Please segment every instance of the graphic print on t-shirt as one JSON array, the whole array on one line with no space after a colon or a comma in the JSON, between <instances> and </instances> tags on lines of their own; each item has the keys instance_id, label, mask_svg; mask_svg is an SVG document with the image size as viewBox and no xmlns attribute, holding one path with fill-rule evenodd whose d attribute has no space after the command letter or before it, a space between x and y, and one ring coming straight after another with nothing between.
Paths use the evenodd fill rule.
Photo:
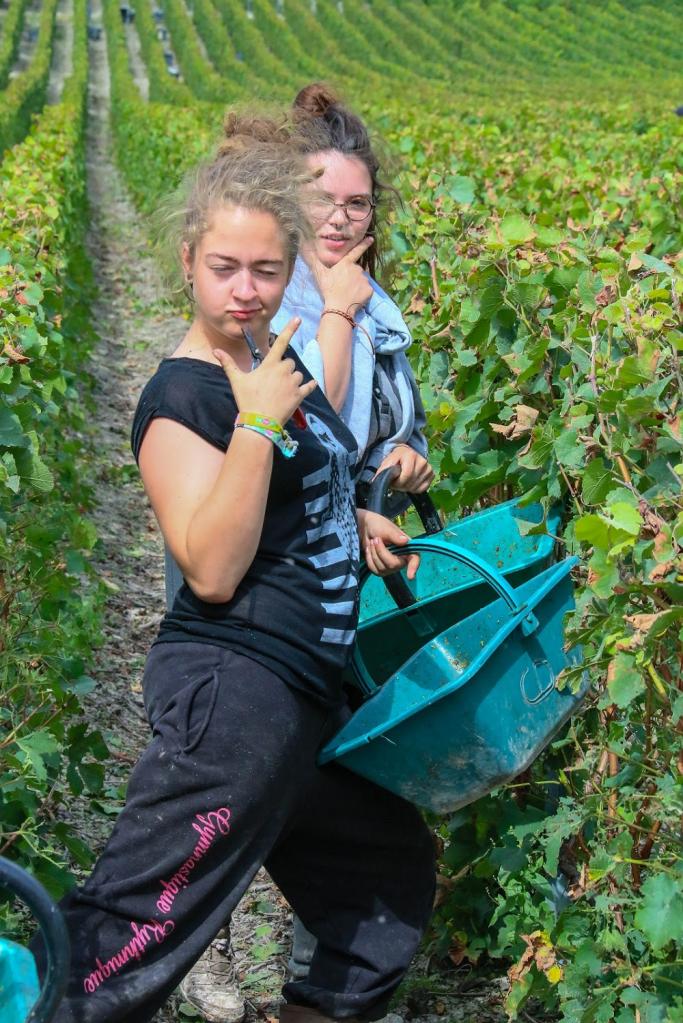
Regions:
<instances>
[{"instance_id":1,"label":"graphic print on t-shirt","mask_svg":"<svg viewBox=\"0 0 683 1023\"><path fill-rule=\"evenodd\" d=\"M329 601L323 600L322 607L326 615L335 617L333 626L325 626L321 633L321 641L327 643L351 645L355 637L355 622L355 608L357 596L357 580L356 573L359 557L359 548L353 491L351 455L347 449L336 439L324 422L313 413L307 412L307 425L330 454L329 464L302 478L303 494L305 503L307 540L313 550L309 559L318 572L323 588L331 591Z\"/></svg>"}]
</instances>

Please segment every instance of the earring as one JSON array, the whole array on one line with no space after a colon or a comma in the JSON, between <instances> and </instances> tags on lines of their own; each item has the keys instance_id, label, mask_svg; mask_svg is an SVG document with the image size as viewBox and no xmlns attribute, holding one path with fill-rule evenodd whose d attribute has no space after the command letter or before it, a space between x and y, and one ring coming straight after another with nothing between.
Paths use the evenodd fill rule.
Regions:
<instances>
[{"instance_id":1,"label":"earring","mask_svg":"<svg viewBox=\"0 0 683 1023\"><path fill-rule=\"evenodd\" d=\"M187 299L190 303L195 303L195 298L193 288L193 279L192 275L188 274L185 277L185 282L182 290L185 295Z\"/></svg>"}]
</instances>

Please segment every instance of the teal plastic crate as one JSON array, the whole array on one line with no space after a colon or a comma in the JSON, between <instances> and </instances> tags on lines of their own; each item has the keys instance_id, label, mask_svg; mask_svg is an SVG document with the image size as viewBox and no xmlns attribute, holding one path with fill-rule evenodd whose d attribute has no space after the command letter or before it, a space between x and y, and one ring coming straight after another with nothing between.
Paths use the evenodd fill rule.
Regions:
<instances>
[{"instance_id":1,"label":"teal plastic crate","mask_svg":"<svg viewBox=\"0 0 683 1023\"><path fill-rule=\"evenodd\" d=\"M337 762L423 807L438 812L452 812L523 772L582 702L586 687L585 679L578 693L556 688L556 678L565 666L580 663L580 651L564 651L562 622L564 614L574 606L570 573L578 559L570 558L536 572L514 589L500 572L475 554L436 537L412 541L407 547L425 556L444 558L476 575L489 594L474 611L469 606L470 588L462 588L456 574L453 587L431 594L423 593L413 605L391 610L365 622L363 641L355 646L351 665L358 685L368 696L341 731L321 750L320 763ZM395 637L393 646L387 647L387 637Z\"/></svg>"},{"instance_id":2,"label":"teal plastic crate","mask_svg":"<svg viewBox=\"0 0 683 1023\"><path fill-rule=\"evenodd\" d=\"M395 616L397 599L405 604L439 598L439 618L442 628L476 611L490 599L490 590L478 571L431 550L422 554L420 568L415 579L410 581L401 572L398 592L395 579L370 576L365 583L361 594L357 643L369 675L377 685L385 682L420 645L424 635L412 628L399 630ZM542 510L539 504L520 509L517 499L486 509L441 527L436 512L423 515L425 522L439 523L439 529L429 534L447 546L461 547L476 555L498 572L513 586L520 585L551 564L555 557L556 536L560 527L560 509L553 510L546 521L547 533L540 535L522 534L518 521L537 523L542 522ZM350 669L345 677L348 684L357 685L365 692L370 693L365 680L359 681Z\"/></svg>"},{"instance_id":3,"label":"teal plastic crate","mask_svg":"<svg viewBox=\"0 0 683 1023\"><path fill-rule=\"evenodd\" d=\"M0 1023L19 1023L27 1019L40 994L40 986L33 956L26 948L6 939L0 939Z\"/></svg>"},{"instance_id":4,"label":"teal plastic crate","mask_svg":"<svg viewBox=\"0 0 683 1023\"><path fill-rule=\"evenodd\" d=\"M502 503L443 526L429 496L411 495L427 533L396 552L419 551L422 560L415 580L408 580L404 572L381 579L362 569L358 633L347 678L364 699L338 734L321 751L319 763L339 763L423 807L438 812L453 812L523 772L582 702L588 686L584 675L578 692L556 686L556 678L566 666L581 664L581 650L564 651L563 616L574 607L571 571L578 559L556 560L556 537L562 524L559 507L546 518L544 534L533 535L518 522L541 524L544 514L539 504L520 508L518 500ZM392 469L385 472L372 485L367 508L393 517L398 508L389 495Z\"/></svg>"}]
</instances>

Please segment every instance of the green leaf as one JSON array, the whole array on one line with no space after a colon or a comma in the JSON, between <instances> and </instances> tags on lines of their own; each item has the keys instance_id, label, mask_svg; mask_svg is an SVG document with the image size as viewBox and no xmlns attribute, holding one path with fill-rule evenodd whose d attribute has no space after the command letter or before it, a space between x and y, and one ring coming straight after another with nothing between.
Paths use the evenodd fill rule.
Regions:
<instances>
[{"instance_id":1,"label":"green leaf","mask_svg":"<svg viewBox=\"0 0 683 1023\"><path fill-rule=\"evenodd\" d=\"M473 178L459 175L450 179L448 185L448 193L456 202L468 205L474 201L476 184Z\"/></svg>"},{"instance_id":2,"label":"green leaf","mask_svg":"<svg viewBox=\"0 0 683 1023\"><path fill-rule=\"evenodd\" d=\"M23 295L29 305L37 305L43 300L44 296L43 290L41 288L36 282L33 282L23 289Z\"/></svg>"},{"instance_id":3,"label":"green leaf","mask_svg":"<svg viewBox=\"0 0 683 1023\"><path fill-rule=\"evenodd\" d=\"M85 675L80 676L82 677L68 683L66 688L70 691L82 697L93 691L96 685L95 679Z\"/></svg>"},{"instance_id":4,"label":"green leaf","mask_svg":"<svg viewBox=\"0 0 683 1023\"><path fill-rule=\"evenodd\" d=\"M181 1002L178 1007L178 1011L182 1014L183 1017L194 1020L203 1018L199 1010L189 1002Z\"/></svg>"},{"instance_id":5,"label":"green leaf","mask_svg":"<svg viewBox=\"0 0 683 1023\"><path fill-rule=\"evenodd\" d=\"M25 434L21 423L18 417L7 408L0 408L0 446L18 448L24 448L28 446L29 442Z\"/></svg>"},{"instance_id":6,"label":"green leaf","mask_svg":"<svg viewBox=\"0 0 683 1023\"><path fill-rule=\"evenodd\" d=\"M672 941L683 941L683 878L660 873L649 877L642 886L641 893L642 901L635 915L635 923L644 933L655 952L662 949Z\"/></svg>"},{"instance_id":7,"label":"green leaf","mask_svg":"<svg viewBox=\"0 0 683 1023\"><path fill-rule=\"evenodd\" d=\"M518 1011L524 1004L530 996L533 983L533 977L530 971L528 972L512 985L505 1001L505 1007L511 1019L516 1019Z\"/></svg>"},{"instance_id":8,"label":"green leaf","mask_svg":"<svg viewBox=\"0 0 683 1023\"><path fill-rule=\"evenodd\" d=\"M519 214L512 214L505 217L499 226L500 232L503 238L509 245L514 246L530 241L535 237L535 229L529 220L525 217Z\"/></svg>"},{"instance_id":9,"label":"green leaf","mask_svg":"<svg viewBox=\"0 0 683 1023\"><path fill-rule=\"evenodd\" d=\"M45 761L45 757L59 752L60 747L53 736L44 730L38 730L29 735L18 739L17 744L26 756L26 760L30 763L37 779L42 782L46 781L48 776Z\"/></svg>"},{"instance_id":10,"label":"green leaf","mask_svg":"<svg viewBox=\"0 0 683 1023\"><path fill-rule=\"evenodd\" d=\"M592 591L598 597L607 598L611 596L620 579L618 564L615 560L609 558L606 550L601 547L596 547L590 559L589 564L590 579L589 584Z\"/></svg>"},{"instance_id":11,"label":"green leaf","mask_svg":"<svg viewBox=\"0 0 683 1023\"><path fill-rule=\"evenodd\" d=\"M445 351L438 351L432 354L429 370L429 382L435 386L441 386L448 377L450 372L448 356Z\"/></svg>"},{"instance_id":12,"label":"green leaf","mask_svg":"<svg viewBox=\"0 0 683 1023\"><path fill-rule=\"evenodd\" d=\"M608 506L614 526L633 536L638 536L643 525L643 521L639 511L629 504L620 501Z\"/></svg>"},{"instance_id":13,"label":"green leaf","mask_svg":"<svg viewBox=\"0 0 683 1023\"><path fill-rule=\"evenodd\" d=\"M643 264L645 266L649 269L659 272L665 273L669 276L674 276L674 270L669 264L644 252L638 252L637 255Z\"/></svg>"},{"instance_id":14,"label":"green leaf","mask_svg":"<svg viewBox=\"0 0 683 1023\"><path fill-rule=\"evenodd\" d=\"M641 673L635 665L635 661L633 657L621 651L611 660L608 672L608 689L611 700L620 708L626 708L639 696L644 692L646 687Z\"/></svg>"},{"instance_id":15,"label":"green leaf","mask_svg":"<svg viewBox=\"0 0 683 1023\"><path fill-rule=\"evenodd\" d=\"M94 853L88 844L64 828L63 830L56 832L77 863L81 866L86 867L92 864L94 857Z\"/></svg>"},{"instance_id":16,"label":"green leaf","mask_svg":"<svg viewBox=\"0 0 683 1023\"><path fill-rule=\"evenodd\" d=\"M34 490L45 493L51 491L54 485L53 475L47 466L35 452L26 451L17 453L17 466L19 474L23 482L32 486Z\"/></svg>"},{"instance_id":17,"label":"green leaf","mask_svg":"<svg viewBox=\"0 0 683 1023\"><path fill-rule=\"evenodd\" d=\"M577 289L583 310L590 312L594 311L597 307L595 297L602 287L602 281L599 276L589 272L585 272L581 274L577 283Z\"/></svg>"},{"instance_id":18,"label":"green leaf","mask_svg":"<svg viewBox=\"0 0 683 1023\"><path fill-rule=\"evenodd\" d=\"M559 463L570 468L576 468L582 465L586 454L584 445L578 439L578 431L575 429L565 429L557 438L554 444L555 453Z\"/></svg>"},{"instance_id":19,"label":"green leaf","mask_svg":"<svg viewBox=\"0 0 683 1023\"><path fill-rule=\"evenodd\" d=\"M9 451L4 453L0 459L0 482L4 483L6 487L14 493L18 493L20 486L20 478L18 474L15 459Z\"/></svg>"},{"instance_id":20,"label":"green leaf","mask_svg":"<svg viewBox=\"0 0 683 1023\"><path fill-rule=\"evenodd\" d=\"M628 389L637 384L646 384L650 381L651 377L650 371L644 367L637 356L628 356L622 360L615 377L614 383L617 388Z\"/></svg>"},{"instance_id":21,"label":"green leaf","mask_svg":"<svg viewBox=\"0 0 683 1023\"><path fill-rule=\"evenodd\" d=\"M683 693L679 692L673 701L671 715L672 713L672 721L678 721L683 715Z\"/></svg>"},{"instance_id":22,"label":"green leaf","mask_svg":"<svg viewBox=\"0 0 683 1023\"><path fill-rule=\"evenodd\" d=\"M545 468L550 457L553 451L553 429L546 424L542 427L534 427L532 431L532 444L529 450L526 454L519 457L519 464L524 467L535 469Z\"/></svg>"},{"instance_id":23,"label":"green leaf","mask_svg":"<svg viewBox=\"0 0 683 1023\"><path fill-rule=\"evenodd\" d=\"M503 306L503 295L500 287L496 286L491 286L482 293L480 299L480 315L489 319Z\"/></svg>"},{"instance_id":24,"label":"green leaf","mask_svg":"<svg viewBox=\"0 0 683 1023\"><path fill-rule=\"evenodd\" d=\"M493 865L511 873L522 870L528 860L527 854L517 845L512 846L507 845L493 850L489 856L489 860Z\"/></svg>"},{"instance_id":25,"label":"green leaf","mask_svg":"<svg viewBox=\"0 0 683 1023\"><path fill-rule=\"evenodd\" d=\"M411 245L402 230L395 226L391 232L391 244L392 248L400 258L404 256L411 250Z\"/></svg>"},{"instance_id":26,"label":"green leaf","mask_svg":"<svg viewBox=\"0 0 683 1023\"><path fill-rule=\"evenodd\" d=\"M104 779L104 767L100 764L84 762L77 765L77 769L81 776L89 793L95 794L101 791Z\"/></svg>"},{"instance_id":27,"label":"green leaf","mask_svg":"<svg viewBox=\"0 0 683 1023\"><path fill-rule=\"evenodd\" d=\"M601 849L591 856L588 867L588 876L591 881L598 881L600 880L615 869L615 864L612 856L603 849Z\"/></svg>"},{"instance_id":28,"label":"green leaf","mask_svg":"<svg viewBox=\"0 0 683 1023\"><path fill-rule=\"evenodd\" d=\"M34 862L32 869L35 877L46 889L53 899L57 899L73 886L74 880L70 872L46 859L42 859L37 863Z\"/></svg>"},{"instance_id":29,"label":"green leaf","mask_svg":"<svg viewBox=\"0 0 683 1023\"><path fill-rule=\"evenodd\" d=\"M466 368L471 367L477 364L479 360L477 354L473 351L467 348L464 348L455 354L457 361L461 367Z\"/></svg>"},{"instance_id":30,"label":"green leaf","mask_svg":"<svg viewBox=\"0 0 683 1023\"><path fill-rule=\"evenodd\" d=\"M592 514L587 514L579 518L575 524L575 535L577 539L585 542L597 548L607 549L610 545L609 534L609 526L604 517L600 515Z\"/></svg>"},{"instance_id":31,"label":"green leaf","mask_svg":"<svg viewBox=\"0 0 683 1023\"><path fill-rule=\"evenodd\" d=\"M582 495L584 502L590 505L600 504L605 498L614 485L611 466L600 457L596 457L590 462L583 473L582 482Z\"/></svg>"}]
</instances>

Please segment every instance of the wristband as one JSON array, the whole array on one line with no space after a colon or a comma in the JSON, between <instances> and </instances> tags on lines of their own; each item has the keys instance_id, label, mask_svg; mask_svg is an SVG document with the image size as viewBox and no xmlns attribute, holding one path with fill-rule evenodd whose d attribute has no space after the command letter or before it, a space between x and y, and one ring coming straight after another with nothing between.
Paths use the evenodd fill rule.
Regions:
<instances>
[{"instance_id":1,"label":"wristband","mask_svg":"<svg viewBox=\"0 0 683 1023\"><path fill-rule=\"evenodd\" d=\"M275 432L279 434L283 434L283 426L274 418L253 412L238 412L235 422L235 426L254 426Z\"/></svg>"},{"instance_id":2,"label":"wristband","mask_svg":"<svg viewBox=\"0 0 683 1023\"><path fill-rule=\"evenodd\" d=\"M299 445L282 426L279 422L271 417L261 415L257 413L245 413L239 412L234 423L235 428L244 428L260 434L268 439L280 450L284 457L291 458L296 454Z\"/></svg>"},{"instance_id":3,"label":"wristband","mask_svg":"<svg viewBox=\"0 0 683 1023\"><path fill-rule=\"evenodd\" d=\"M364 333L371 345L372 345L372 340L368 331L361 325L356 322L352 315L347 312L346 311L334 308L325 308L321 314L321 318L328 314L333 314L338 315L345 319L352 327L352 329L358 329Z\"/></svg>"}]
</instances>

